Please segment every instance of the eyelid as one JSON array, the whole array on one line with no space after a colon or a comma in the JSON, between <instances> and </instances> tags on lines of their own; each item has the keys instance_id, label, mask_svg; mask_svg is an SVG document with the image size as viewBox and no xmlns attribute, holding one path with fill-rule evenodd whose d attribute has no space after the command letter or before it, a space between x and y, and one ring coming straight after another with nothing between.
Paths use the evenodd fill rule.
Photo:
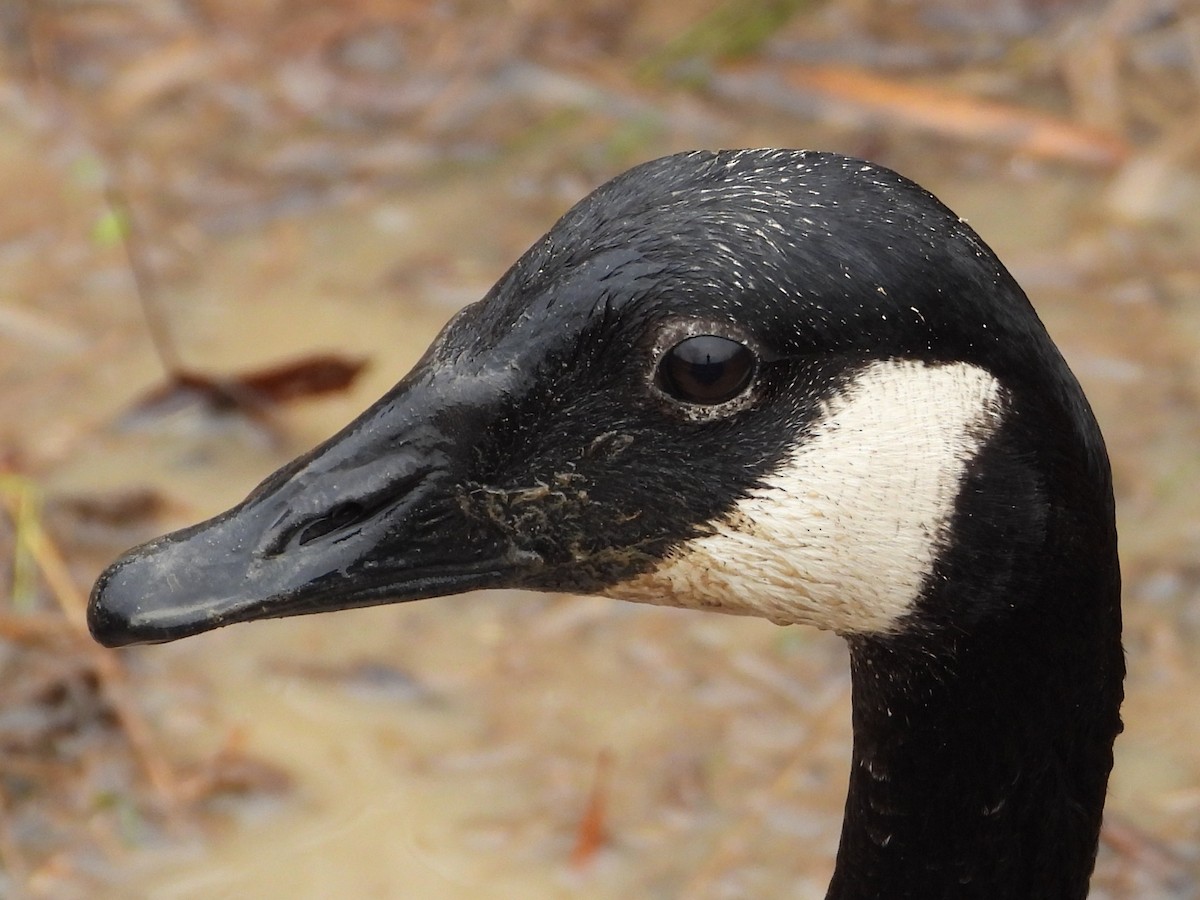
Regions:
<instances>
[{"instance_id":1,"label":"eyelid","mask_svg":"<svg viewBox=\"0 0 1200 900\"><path fill-rule=\"evenodd\" d=\"M762 343L735 323L726 320L694 319L672 319L660 327L651 344L647 372L651 394L656 397L661 407L673 417L696 423L716 421L752 405L759 397L759 374L764 364L781 358L780 354L766 352ZM690 403L676 399L664 391L657 383L657 374L667 352L688 337L711 335L726 338L742 344L755 356L755 369L750 386L741 393L726 401L710 405Z\"/></svg>"},{"instance_id":2,"label":"eyelid","mask_svg":"<svg viewBox=\"0 0 1200 900\"><path fill-rule=\"evenodd\" d=\"M780 354L771 352L754 336L735 323L726 320L696 319L672 319L660 327L650 347L650 362L656 367L668 351L687 338L706 335L721 337L743 344L762 362L772 362L780 358Z\"/></svg>"}]
</instances>

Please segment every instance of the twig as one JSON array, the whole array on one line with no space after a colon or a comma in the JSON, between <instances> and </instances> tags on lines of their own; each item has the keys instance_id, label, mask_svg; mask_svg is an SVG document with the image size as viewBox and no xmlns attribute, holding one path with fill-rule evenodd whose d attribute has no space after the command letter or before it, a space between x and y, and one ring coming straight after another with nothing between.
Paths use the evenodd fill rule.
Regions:
<instances>
[{"instance_id":1,"label":"twig","mask_svg":"<svg viewBox=\"0 0 1200 900\"><path fill-rule=\"evenodd\" d=\"M113 148L114 141L104 140L95 128L90 127L86 115L71 108L49 75L39 29L40 18L37 3L27 0L29 24L28 40L33 74L47 106L58 112L77 129L101 162L103 171L103 194L109 213L116 221L118 238L125 253L134 280L137 297L143 313L154 349L168 375L175 376L183 371L183 366L160 303L154 282L137 248L142 242L141 233L125 199L125 193L119 183L117 155Z\"/></svg>"},{"instance_id":2,"label":"twig","mask_svg":"<svg viewBox=\"0 0 1200 900\"><path fill-rule=\"evenodd\" d=\"M98 677L103 693L112 707L133 751L163 807L172 816L178 808L179 794L174 773L157 752L150 728L129 695L127 673L116 655L84 640L83 646ZM86 636L86 599L75 583L58 547L45 532L37 518L26 513L19 519L21 503L29 503L32 488L16 491L10 487L2 492L9 514L21 526L17 532L17 543L24 547L36 564L65 618L79 636ZM45 622L40 622L33 630L46 628Z\"/></svg>"},{"instance_id":3,"label":"twig","mask_svg":"<svg viewBox=\"0 0 1200 900\"><path fill-rule=\"evenodd\" d=\"M154 350L168 375L174 377L181 375L185 370L166 317L158 300L158 293L152 277L135 247L143 243L140 229L124 197L124 193L116 184L112 176L113 166L112 161L106 161L104 196L112 214L117 218L119 238L134 280L136 294L144 316Z\"/></svg>"},{"instance_id":4,"label":"twig","mask_svg":"<svg viewBox=\"0 0 1200 900\"><path fill-rule=\"evenodd\" d=\"M866 114L897 124L921 128L959 139L992 142L1038 158L1106 167L1118 166L1132 154L1126 139L1109 131L1065 120L1048 113L924 85L902 83L864 70L842 66L812 66L795 64L782 67L784 84L800 92L837 101ZM730 76L769 77L768 73L756 65L723 68ZM726 90L739 98L747 90Z\"/></svg>"}]
</instances>

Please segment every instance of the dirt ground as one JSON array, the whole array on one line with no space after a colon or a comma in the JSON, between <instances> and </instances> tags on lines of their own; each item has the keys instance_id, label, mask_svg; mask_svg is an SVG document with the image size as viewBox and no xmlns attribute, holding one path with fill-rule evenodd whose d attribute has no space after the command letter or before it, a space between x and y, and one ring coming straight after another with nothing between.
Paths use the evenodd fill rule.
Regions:
<instances>
[{"instance_id":1,"label":"dirt ground","mask_svg":"<svg viewBox=\"0 0 1200 900\"><path fill-rule=\"evenodd\" d=\"M101 567L128 546L236 503L264 474L334 431L399 378L453 311L476 298L578 197L635 162L690 147L807 146L868 157L918 179L974 225L1021 281L1088 392L1110 444L1120 516L1129 681L1094 898L1200 898L1200 6L1181 0L762 0L758 2L305 0L16 0L0 5L0 690L0 896L15 897L795 898L822 898L837 842L849 755L848 669L841 641L809 630L589 599L496 593L233 628L176 644L114 652L94 647L80 625L85 594ZM259 402L242 404L247 385L264 387Z\"/></svg>"}]
</instances>

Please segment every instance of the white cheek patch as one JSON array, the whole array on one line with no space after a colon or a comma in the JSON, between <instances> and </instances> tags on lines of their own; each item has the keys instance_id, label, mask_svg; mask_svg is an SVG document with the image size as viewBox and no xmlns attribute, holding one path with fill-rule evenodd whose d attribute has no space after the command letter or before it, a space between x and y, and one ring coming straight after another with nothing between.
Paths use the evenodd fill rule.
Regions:
<instances>
[{"instance_id":1,"label":"white cheek patch","mask_svg":"<svg viewBox=\"0 0 1200 900\"><path fill-rule=\"evenodd\" d=\"M864 368L838 396L832 398L783 463L727 515L712 524L712 532L679 545L657 569L608 588L607 597L765 617L780 624L805 623L844 634L893 632L917 599L948 536L947 530L967 465L998 426L1003 415L1002 390L988 372L967 364L932 365L899 360L875 362Z\"/></svg>"}]
</instances>

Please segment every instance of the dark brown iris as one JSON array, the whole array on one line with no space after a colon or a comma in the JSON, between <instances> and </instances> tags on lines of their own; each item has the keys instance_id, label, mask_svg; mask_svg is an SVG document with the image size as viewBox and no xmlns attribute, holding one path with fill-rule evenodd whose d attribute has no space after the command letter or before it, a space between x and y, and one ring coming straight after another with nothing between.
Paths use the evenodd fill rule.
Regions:
<instances>
[{"instance_id":1,"label":"dark brown iris","mask_svg":"<svg viewBox=\"0 0 1200 900\"><path fill-rule=\"evenodd\" d=\"M734 340L714 335L697 335L683 340L665 353L659 365L660 388L674 398L690 403L708 405L718 404L732 399L744 391L749 384L754 370L754 355L746 346Z\"/></svg>"}]
</instances>

